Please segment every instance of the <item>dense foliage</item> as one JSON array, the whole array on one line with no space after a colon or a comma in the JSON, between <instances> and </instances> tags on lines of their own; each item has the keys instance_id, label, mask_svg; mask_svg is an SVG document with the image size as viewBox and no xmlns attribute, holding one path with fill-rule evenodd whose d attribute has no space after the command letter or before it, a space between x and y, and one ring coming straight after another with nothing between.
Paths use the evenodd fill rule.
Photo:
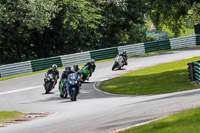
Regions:
<instances>
[{"instance_id":1,"label":"dense foliage","mask_svg":"<svg viewBox=\"0 0 200 133\"><path fill-rule=\"evenodd\" d=\"M186 22L185 20L189 18L187 17L191 17L191 20L197 24L199 24L196 22L199 22L200 2L199 0L145 0L146 4L149 5L150 9L149 11L148 9L148 13L151 17L152 22L154 23L157 28L157 29L161 29L164 25L165 26L173 32L177 37L180 33L180 32L185 30L186 26Z\"/></svg>"},{"instance_id":2,"label":"dense foliage","mask_svg":"<svg viewBox=\"0 0 200 133\"><path fill-rule=\"evenodd\" d=\"M158 29L161 25L166 25L173 31L178 34L179 32L179 28L183 28L183 20L190 9L190 14L198 16L199 14L199 6L198 1L181 0L177 1L155 0L6 0L2 0L0 3L0 64L4 64L47 57L91 50L102 48L141 42L148 41L146 34L147 27L145 25L145 14L150 16L150 17ZM193 17L195 23L200 21L194 17Z\"/></svg>"}]
</instances>

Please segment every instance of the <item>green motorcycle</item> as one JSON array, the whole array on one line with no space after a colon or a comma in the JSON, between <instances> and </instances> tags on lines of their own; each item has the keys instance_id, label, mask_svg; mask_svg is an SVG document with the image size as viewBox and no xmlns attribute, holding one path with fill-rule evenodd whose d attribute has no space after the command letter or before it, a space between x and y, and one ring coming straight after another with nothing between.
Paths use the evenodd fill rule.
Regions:
<instances>
[{"instance_id":1,"label":"green motorcycle","mask_svg":"<svg viewBox=\"0 0 200 133\"><path fill-rule=\"evenodd\" d=\"M60 93L60 97L63 98L67 98L68 93L67 92L67 80L65 79L62 81L61 82L59 88Z\"/></svg>"},{"instance_id":2,"label":"green motorcycle","mask_svg":"<svg viewBox=\"0 0 200 133\"><path fill-rule=\"evenodd\" d=\"M87 66L81 69L81 77L80 75L81 82L85 82L84 81L89 79L89 76L91 72L91 70L88 70L88 66Z\"/></svg>"}]
</instances>

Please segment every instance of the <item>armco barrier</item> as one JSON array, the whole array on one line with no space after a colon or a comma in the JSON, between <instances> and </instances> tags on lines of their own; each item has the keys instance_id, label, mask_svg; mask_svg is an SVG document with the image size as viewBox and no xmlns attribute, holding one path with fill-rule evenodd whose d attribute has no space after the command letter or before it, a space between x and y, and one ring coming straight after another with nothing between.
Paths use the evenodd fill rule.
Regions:
<instances>
[{"instance_id":1,"label":"armco barrier","mask_svg":"<svg viewBox=\"0 0 200 133\"><path fill-rule=\"evenodd\" d=\"M171 49L170 43L169 40L163 40L161 41L147 42L144 43L145 49L145 53L157 51Z\"/></svg>"},{"instance_id":2,"label":"armco barrier","mask_svg":"<svg viewBox=\"0 0 200 133\"><path fill-rule=\"evenodd\" d=\"M62 66L61 58L58 56L56 57L45 58L41 59L33 60L31 62L33 72L43 70L49 68L54 64L55 64L59 67L63 67Z\"/></svg>"},{"instance_id":3,"label":"armco barrier","mask_svg":"<svg viewBox=\"0 0 200 133\"><path fill-rule=\"evenodd\" d=\"M170 41L171 49L175 49L179 48L188 47L196 46L197 42L196 44L196 35L192 35L190 36L182 37L170 39Z\"/></svg>"},{"instance_id":4,"label":"armco barrier","mask_svg":"<svg viewBox=\"0 0 200 133\"><path fill-rule=\"evenodd\" d=\"M1 77L5 77L17 75L23 74L30 73L32 72L31 61L27 61L25 62L15 63L11 64L3 65L0 66L0 73Z\"/></svg>"},{"instance_id":5,"label":"armco barrier","mask_svg":"<svg viewBox=\"0 0 200 133\"><path fill-rule=\"evenodd\" d=\"M75 64L84 64L90 60L91 60L90 53L91 52L84 52L80 53L72 54L61 56L62 66L71 66Z\"/></svg>"},{"instance_id":6,"label":"armco barrier","mask_svg":"<svg viewBox=\"0 0 200 133\"><path fill-rule=\"evenodd\" d=\"M200 61L197 61L195 62L190 63L186 64L190 67L188 67L189 77L189 81L194 81L198 84L200 85Z\"/></svg>"},{"instance_id":7,"label":"armco barrier","mask_svg":"<svg viewBox=\"0 0 200 133\"><path fill-rule=\"evenodd\" d=\"M196 37L196 45L200 45L200 35L199 33Z\"/></svg>"},{"instance_id":8,"label":"armco barrier","mask_svg":"<svg viewBox=\"0 0 200 133\"><path fill-rule=\"evenodd\" d=\"M59 68L60 67L69 65L70 66L76 64L85 64L88 60L92 59L99 60L107 59L116 57L117 54L122 53L123 50L126 50L129 56L133 55L137 55L155 51L170 49L172 48L172 49L184 47L191 47L196 45L200 45L200 35L190 35L192 36L181 37L168 40L150 42L135 44L108 48L91 51L73 54L46 58L35 60L24 62L10 64L4 65L0 65L0 77L4 77L22 74L33 72L46 69L51 67L53 64L57 64Z\"/></svg>"},{"instance_id":9,"label":"armco barrier","mask_svg":"<svg viewBox=\"0 0 200 133\"><path fill-rule=\"evenodd\" d=\"M118 53L118 48L116 47L111 47L113 48L108 48L96 50L90 52L91 58L97 60L95 61L101 60L108 59L116 57L116 56Z\"/></svg>"},{"instance_id":10,"label":"armco barrier","mask_svg":"<svg viewBox=\"0 0 200 133\"><path fill-rule=\"evenodd\" d=\"M198 85L199 83L200 85L200 61L195 61L197 62L193 62L194 72L194 79Z\"/></svg>"},{"instance_id":11,"label":"armco barrier","mask_svg":"<svg viewBox=\"0 0 200 133\"><path fill-rule=\"evenodd\" d=\"M129 56L134 55L138 55L146 53L145 52L144 43L138 43L140 44L136 44L121 46L119 46L118 49L119 54L123 52L123 50L126 50L127 51L127 55Z\"/></svg>"}]
</instances>

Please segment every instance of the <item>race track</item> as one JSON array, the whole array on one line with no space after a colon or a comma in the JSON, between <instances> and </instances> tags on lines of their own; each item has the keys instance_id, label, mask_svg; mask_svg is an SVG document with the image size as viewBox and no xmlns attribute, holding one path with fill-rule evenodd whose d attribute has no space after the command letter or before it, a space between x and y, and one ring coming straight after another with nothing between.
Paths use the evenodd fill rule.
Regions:
<instances>
[{"instance_id":1,"label":"race track","mask_svg":"<svg viewBox=\"0 0 200 133\"><path fill-rule=\"evenodd\" d=\"M129 64L124 70L114 71L110 71L114 61L110 61L96 64L97 66L96 70L93 74L88 83L83 84L81 91L76 102L71 102L70 99L60 99L57 85L51 94L44 94L43 81L44 73L36 74L0 82L0 111L9 111L32 112L49 112L54 113L47 117L8 126L0 129L0 133L106 133L114 131L118 129L124 128L147 121L164 117L179 111L200 106L200 89L188 91L160 95L138 96L113 95L105 93L95 89L95 82L105 80L127 72L131 70L141 69L142 68L168 62L185 59L197 56L200 56L200 47L165 52L157 54L138 57L135 57L128 59ZM59 70L61 74L63 70Z\"/></svg>"}]
</instances>

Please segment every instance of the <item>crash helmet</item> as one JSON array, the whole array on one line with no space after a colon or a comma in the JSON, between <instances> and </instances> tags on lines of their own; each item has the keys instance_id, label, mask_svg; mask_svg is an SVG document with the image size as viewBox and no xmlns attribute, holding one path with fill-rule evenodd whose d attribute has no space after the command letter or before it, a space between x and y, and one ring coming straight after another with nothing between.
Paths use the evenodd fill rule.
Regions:
<instances>
[{"instance_id":1,"label":"crash helmet","mask_svg":"<svg viewBox=\"0 0 200 133\"><path fill-rule=\"evenodd\" d=\"M73 67L74 71L78 71L78 69L79 69L77 64L73 65Z\"/></svg>"},{"instance_id":2,"label":"crash helmet","mask_svg":"<svg viewBox=\"0 0 200 133\"><path fill-rule=\"evenodd\" d=\"M126 50L123 50L123 53L121 54L126 55Z\"/></svg>"},{"instance_id":3,"label":"crash helmet","mask_svg":"<svg viewBox=\"0 0 200 133\"><path fill-rule=\"evenodd\" d=\"M69 72L71 71L71 67L70 66L66 66L65 69L68 73Z\"/></svg>"},{"instance_id":4,"label":"crash helmet","mask_svg":"<svg viewBox=\"0 0 200 133\"><path fill-rule=\"evenodd\" d=\"M57 65L55 64L52 65L52 70L55 71L57 70Z\"/></svg>"},{"instance_id":5,"label":"crash helmet","mask_svg":"<svg viewBox=\"0 0 200 133\"><path fill-rule=\"evenodd\" d=\"M92 58L90 62L92 63L90 64L92 64L96 63L95 62L94 58L93 60Z\"/></svg>"}]
</instances>

